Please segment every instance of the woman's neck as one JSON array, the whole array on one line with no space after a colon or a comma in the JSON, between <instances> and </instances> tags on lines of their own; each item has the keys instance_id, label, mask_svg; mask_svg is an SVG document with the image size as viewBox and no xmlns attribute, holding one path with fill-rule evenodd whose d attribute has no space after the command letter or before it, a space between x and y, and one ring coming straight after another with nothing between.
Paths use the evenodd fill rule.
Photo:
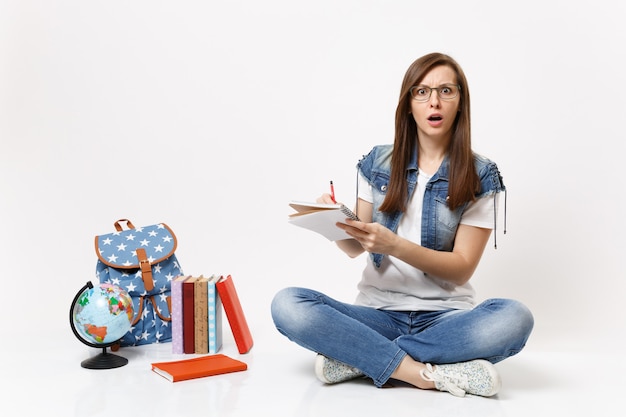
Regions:
<instances>
[{"instance_id":1,"label":"woman's neck","mask_svg":"<svg viewBox=\"0 0 626 417\"><path fill-rule=\"evenodd\" d=\"M434 174L438 169L442 162L446 154L446 148L437 143L432 143L426 140L424 144L420 141L418 144L418 165L421 170L430 175Z\"/></svg>"}]
</instances>

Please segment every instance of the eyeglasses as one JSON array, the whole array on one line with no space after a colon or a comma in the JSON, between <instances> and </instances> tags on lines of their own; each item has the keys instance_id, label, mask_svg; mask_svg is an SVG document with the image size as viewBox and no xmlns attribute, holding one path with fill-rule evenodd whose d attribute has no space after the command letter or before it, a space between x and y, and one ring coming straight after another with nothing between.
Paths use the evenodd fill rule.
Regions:
<instances>
[{"instance_id":1,"label":"eyeglasses","mask_svg":"<svg viewBox=\"0 0 626 417\"><path fill-rule=\"evenodd\" d=\"M410 93L413 99L420 102L424 102L429 100L431 96L433 90L436 90L440 99L445 100L451 100L455 98L458 94L460 90L460 85L450 84L445 84L438 87L430 87L421 85L410 87Z\"/></svg>"}]
</instances>

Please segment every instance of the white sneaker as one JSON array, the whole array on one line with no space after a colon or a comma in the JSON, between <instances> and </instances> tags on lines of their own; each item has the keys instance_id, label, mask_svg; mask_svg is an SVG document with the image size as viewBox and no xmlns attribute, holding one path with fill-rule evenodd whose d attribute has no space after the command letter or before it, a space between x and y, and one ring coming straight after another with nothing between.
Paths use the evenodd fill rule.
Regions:
<instances>
[{"instance_id":1,"label":"white sneaker","mask_svg":"<svg viewBox=\"0 0 626 417\"><path fill-rule=\"evenodd\" d=\"M501 380L493 364L485 360L473 360L473 361L451 364L436 365L426 364L426 369L423 369L420 373L423 379L434 382L437 389L441 391L446 391L456 396L462 397L467 393L487 397L495 395L500 389L501 385Z\"/></svg>"},{"instance_id":2,"label":"white sneaker","mask_svg":"<svg viewBox=\"0 0 626 417\"><path fill-rule=\"evenodd\" d=\"M363 376L364 374L357 369L349 366L343 363L330 358L328 358L321 354L318 354L316 359L315 368L315 372L318 379L326 384L334 384Z\"/></svg>"}]
</instances>

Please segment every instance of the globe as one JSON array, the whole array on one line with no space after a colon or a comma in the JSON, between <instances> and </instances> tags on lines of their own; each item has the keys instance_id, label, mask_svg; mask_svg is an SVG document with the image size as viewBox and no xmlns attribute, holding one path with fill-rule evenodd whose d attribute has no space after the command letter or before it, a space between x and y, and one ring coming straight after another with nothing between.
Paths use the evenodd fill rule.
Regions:
<instances>
[{"instance_id":1,"label":"globe","mask_svg":"<svg viewBox=\"0 0 626 417\"><path fill-rule=\"evenodd\" d=\"M103 349L102 353L81 363L82 367L96 369L108 369L125 365L128 359L107 352L106 348L118 341L131 327L134 314L132 300L128 293L120 287L110 284L104 283L94 286L90 281L78 291L70 308L70 324L74 334L80 341L89 346Z\"/></svg>"}]
</instances>

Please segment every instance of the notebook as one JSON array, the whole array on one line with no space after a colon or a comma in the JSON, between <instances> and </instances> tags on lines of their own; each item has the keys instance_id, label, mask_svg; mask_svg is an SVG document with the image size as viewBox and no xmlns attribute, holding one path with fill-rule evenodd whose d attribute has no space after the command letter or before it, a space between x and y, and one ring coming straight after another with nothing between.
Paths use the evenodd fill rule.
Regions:
<instances>
[{"instance_id":1,"label":"notebook","mask_svg":"<svg viewBox=\"0 0 626 417\"><path fill-rule=\"evenodd\" d=\"M345 219L348 218L355 220L359 220L355 213L343 204L336 204L314 203L292 201L288 205L297 211L289 216L288 219L289 223L318 233L327 238L328 240L333 241L352 238L344 231L335 225L337 223L345 223Z\"/></svg>"}]
</instances>

